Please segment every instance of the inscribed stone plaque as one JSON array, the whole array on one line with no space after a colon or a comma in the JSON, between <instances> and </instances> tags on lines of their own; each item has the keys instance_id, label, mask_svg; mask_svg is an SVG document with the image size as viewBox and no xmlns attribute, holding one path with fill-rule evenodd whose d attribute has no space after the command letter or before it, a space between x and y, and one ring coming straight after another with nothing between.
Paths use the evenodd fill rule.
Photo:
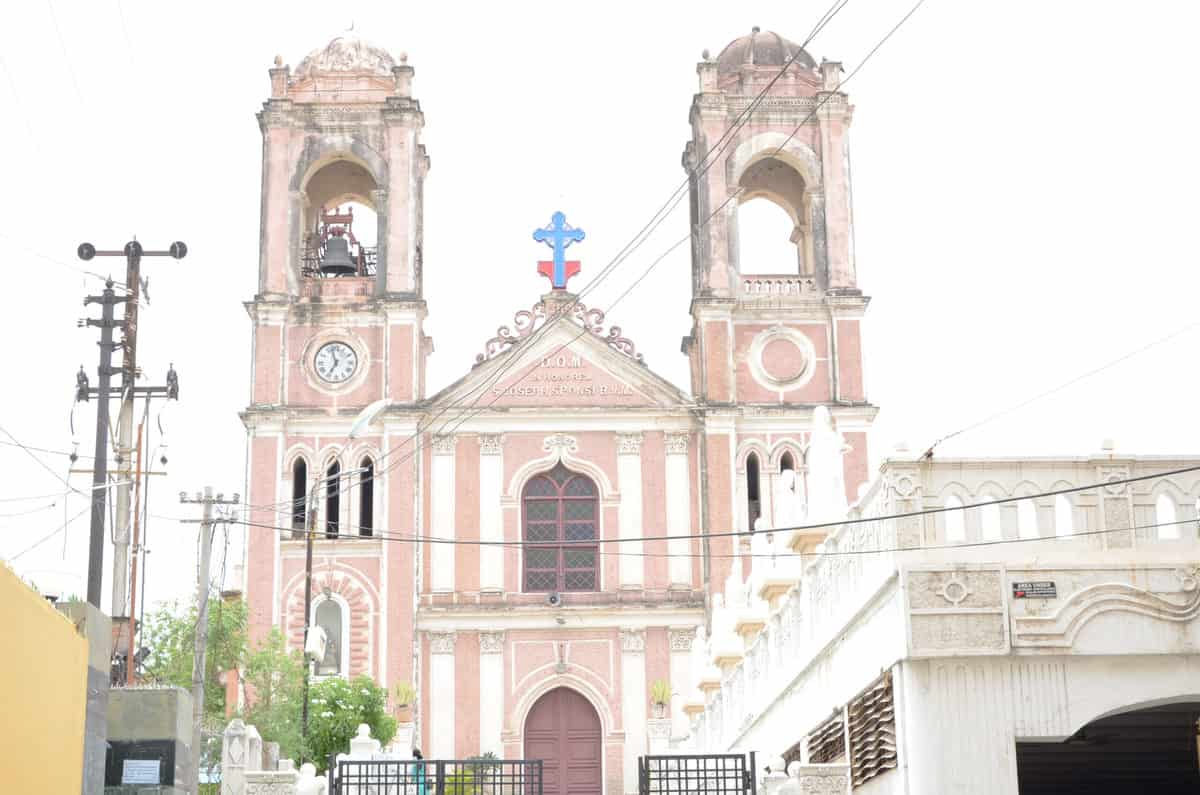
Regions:
<instances>
[{"instance_id":1,"label":"inscribed stone plaque","mask_svg":"<svg viewBox=\"0 0 1200 795\"><path fill-rule=\"evenodd\" d=\"M160 770L161 760L155 759L124 759L123 764L121 784L160 784Z\"/></svg>"}]
</instances>

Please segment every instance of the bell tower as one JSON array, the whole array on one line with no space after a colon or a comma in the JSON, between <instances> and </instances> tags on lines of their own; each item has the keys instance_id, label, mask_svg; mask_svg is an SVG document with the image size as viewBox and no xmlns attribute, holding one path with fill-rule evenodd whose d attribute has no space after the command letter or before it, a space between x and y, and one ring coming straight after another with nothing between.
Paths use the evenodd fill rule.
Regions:
<instances>
[{"instance_id":1,"label":"bell tower","mask_svg":"<svg viewBox=\"0 0 1200 795\"><path fill-rule=\"evenodd\" d=\"M381 528L415 526L416 462L397 449L417 430L415 409L425 396L425 363L433 345L422 329L426 314L422 278L423 185L431 163L421 142L424 116L411 91L414 71L403 54L398 57L356 38L340 37L307 55L294 70L277 57L270 74L270 94L257 117L263 139L261 225L257 294L245 305L253 325L253 362L250 404L241 416L248 432L251 523L247 541L247 596L252 634L258 640L273 626L283 627L292 647L303 645L304 607L302 565L305 527L317 529L316 554L324 567L315 577L313 609L333 600L348 636L369 640L352 648L339 665L384 681L411 678L411 656L401 652L412 638L388 637L370 617L374 613L411 627L412 599L380 602L368 582L380 576L400 593L413 593L413 551L401 544L380 545ZM349 439L351 426L364 408L386 398L393 405L358 438Z\"/></svg>"},{"instance_id":2,"label":"bell tower","mask_svg":"<svg viewBox=\"0 0 1200 795\"><path fill-rule=\"evenodd\" d=\"M847 499L852 502L867 476L866 432L877 410L867 402L863 373L860 326L868 301L858 287L852 246L848 134L853 108L839 88L841 64L817 61L801 48L777 33L757 29L733 41L713 59L706 50L697 68L700 86L689 111L692 135L684 150L683 165L689 175L692 236L692 330L682 346L691 363L692 390L706 410L710 526L749 530L758 511L769 520L768 505L758 497L788 467L802 483L815 409L825 405L849 448L845 458ZM779 234L788 244L773 262L758 259L751 240L739 240L739 216L747 202L765 199L787 215L788 227ZM736 133L726 133L765 90L765 94Z\"/></svg>"}]
</instances>

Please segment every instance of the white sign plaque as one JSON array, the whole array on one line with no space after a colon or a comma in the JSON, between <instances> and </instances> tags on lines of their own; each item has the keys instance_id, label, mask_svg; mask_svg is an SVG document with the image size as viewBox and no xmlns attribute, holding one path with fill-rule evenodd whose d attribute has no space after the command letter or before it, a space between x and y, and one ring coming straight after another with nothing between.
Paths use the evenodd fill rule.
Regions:
<instances>
[{"instance_id":1,"label":"white sign plaque","mask_svg":"<svg viewBox=\"0 0 1200 795\"><path fill-rule=\"evenodd\" d=\"M146 760L126 759L123 764L121 784L159 784L161 760L157 759Z\"/></svg>"}]
</instances>

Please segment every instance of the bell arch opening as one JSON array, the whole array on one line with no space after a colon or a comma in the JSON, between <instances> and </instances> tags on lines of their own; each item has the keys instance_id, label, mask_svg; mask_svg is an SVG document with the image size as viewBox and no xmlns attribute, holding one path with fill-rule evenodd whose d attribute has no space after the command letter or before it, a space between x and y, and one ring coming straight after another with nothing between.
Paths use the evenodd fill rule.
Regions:
<instances>
[{"instance_id":1,"label":"bell arch opening","mask_svg":"<svg viewBox=\"0 0 1200 795\"><path fill-rule=\"evenodd\" d=\"M812 275L812 253L808 221L810 210L807 187L801 172L783 160L771 155L752 162L743 172L737 182L740 191L736 225L738 271L743 274Z\"/></svg>"},{"instance_id":2,"label":"bell arch opening","mask_svg":"<svg viewBox=\"0 0 1200 795\"><path fill-rule=\"evenodd\" d=\"M326 278L350 276L373 277L377 270L378 241L381 233L381 220L375 198L378 194L378 184L368 169L354 160L335 159L314 169L303 185L304 201L301 235L302 266L304 275L310 278Z\"/></svg>"}]
</instances>

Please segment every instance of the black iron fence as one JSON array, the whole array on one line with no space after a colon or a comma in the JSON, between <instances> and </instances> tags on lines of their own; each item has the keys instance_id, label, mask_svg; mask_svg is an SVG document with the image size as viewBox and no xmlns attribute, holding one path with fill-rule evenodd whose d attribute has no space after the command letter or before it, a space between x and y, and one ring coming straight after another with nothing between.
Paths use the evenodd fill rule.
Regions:
<instances>
[{"instance_id":1,"label":"black iron fence","mask_svg":"<svg viewBox=\"0 0 1200 795\"><path fill-rule=\"evenodd\" d=\"M329 766L329 795L443 795L543 795L542 760L471 759L467 760L341 760Z\"/></svg>"},{"instance_id":2,"label":"black iron fence","mask_svg":"<svg viewBox=\"0 0 1200 795\"><path fill-rule=\"evenodd\" d=\"M755 753L746 754L667 755L639 757L638 769L639 779L639 795L753 795L756 775Z\"/></svg>"}]
</instances>

